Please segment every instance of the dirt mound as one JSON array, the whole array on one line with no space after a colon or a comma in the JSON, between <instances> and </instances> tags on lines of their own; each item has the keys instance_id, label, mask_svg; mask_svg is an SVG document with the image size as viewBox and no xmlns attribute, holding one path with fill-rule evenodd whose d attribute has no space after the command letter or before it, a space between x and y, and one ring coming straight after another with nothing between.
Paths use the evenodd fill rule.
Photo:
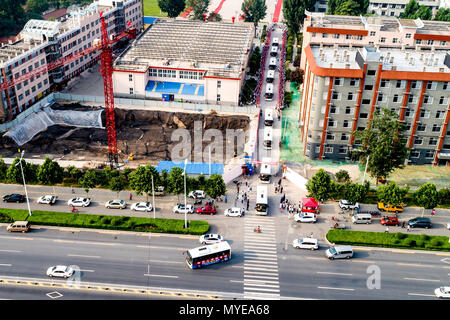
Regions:
<instances>
[{"instance_id":1,"label":"dirt mound","mask_svg":"<svg viewBox=\"0 0 450 320\"><path fill-rule=\"evenodd\" d=\"M193 140L194 121L202 121L202 130L217 129L223 132L225 138L225 129L240 129L247 130L250 120L249 116L223 116L214 114L176 113L155 111L115 109L116 115L116 131L119 156L123 162L132 152L135 160L145 160L149 162L155 162L161 160L170 160L171 151L176 143L171 141L172 132L179 128L188 129ZM31 141L19 148L26 150L28 156L43 158L48 155L58 158L64 155L64 160L106 160L108 150L106 129L80 128L65 126L55 125L36 135ZM16 157L18 147L13 140L5 136L0 138L0 154L4 157ZM65 110L80 109L80 105L65 105L56 107L53 109ZM86 111L93 110L92 107L81 106ZM105 116L103 112L102 117L103 125L105 125ZM204 143L204 147L208 144Z\"/></svg>"}]
</instances>

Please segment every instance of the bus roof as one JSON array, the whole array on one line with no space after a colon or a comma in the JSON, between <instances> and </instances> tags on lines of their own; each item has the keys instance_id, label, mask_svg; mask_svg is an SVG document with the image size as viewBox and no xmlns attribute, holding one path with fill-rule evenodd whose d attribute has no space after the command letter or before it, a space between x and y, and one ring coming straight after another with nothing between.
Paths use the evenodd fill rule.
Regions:
<instances>
[{"instance_id":1,"label":"bus roof","mask_svg":"<svg viewBox=\"0 0 450 320\"><path fill-rule=\"evenodd\" d=\"M271 165L268 163L271 162L271 158L263 158L262 162L266 162L261 164L261 169L260 173L268 175L272 174L271 173Z\"/></svg>"},{"instance_id":2,"label":"bus roof","mask_svg":"<svg viewBox=\"0 0 450 320\"><path fill-rule=\"evenodd\" d=\"M188 250L190 255L192 258L196 258L202 256L207 255L218 252L227 250L231 250L231 248L228 242L227 241L223 241L218 243L210 245L203 246Z\"/></svg>"},{"instance_id":3,"label":"bus roof","mask_svg":"<svg viewBox=\"0 0 450 320\"><path fill-rule=\"evenodd\" d=\"M267 84L266 85L266 92L271 93L273 93L273 84L269 84L271 83Z\"/></svg>"},{"instance_id":4,"label":"bus roof","mask_svg":"<svg viewBox=\"0 0 450 320\"><path fill-rule=\"evenodd\" d=\"M277 52L278 50L279 49L275 46L272 46L271 48L271 52Z\"/></svg>"},{"instance_id":5,"label":"bus roof","mask_svg":"<svg viewBox=\"0 0 450 320\"><path fill-rule=\"evenodd\" d=\"M256 203L259 204L267 204L267 186L258 185L257 188L257 196Z\"/></svg>"},{"instance_id":6,"label":"bus roof","mask_svg":"<svg viewBox=\"0 0 450 320\"><path fill-rule=\"evenodd\" d=\"M270 65L276 65L277 61L278 60L274 57L272 57L271 59L270 57L269 64Z\"/></svg>"},{"instance_id":7,"label":"bus roof","mask_svg":"<svg viewBox=\"0 0 450 320\"><path fill-rule=\"evenodd\" d=\"M276 36L274 39L273 37L272 43L279 43L279 40Z\"/></svg>"},{"instance_id":8,"label":"bus roof","mask_svg":"<svg viewBox=\"0 0 450 320\"><path fill-rule=\"evenodd\" d=\"M269 70L267 73L267 77L270 78L274 78L275 72L275 70Z\"/></svg>"},{"instance_id":9,"label":"bus roof","mask_svg":"<svg viewBox=\"0 0 450 320\"><path fill-rule=\"evenodd\" d=\"M271 109L265 109L265 118L272 118L273 116L273 110Z\"/></svg>"},{"instance_id":10,"label":"bus roof","mask_svg":"<svg viewBox=\"0 0 450 320\"><path fill-rule=\"evenodd\" d=\"M264 139L262 140L272 140L272 127L268 126L266 126L264 130Z\"/></svg>"}]
</instances>

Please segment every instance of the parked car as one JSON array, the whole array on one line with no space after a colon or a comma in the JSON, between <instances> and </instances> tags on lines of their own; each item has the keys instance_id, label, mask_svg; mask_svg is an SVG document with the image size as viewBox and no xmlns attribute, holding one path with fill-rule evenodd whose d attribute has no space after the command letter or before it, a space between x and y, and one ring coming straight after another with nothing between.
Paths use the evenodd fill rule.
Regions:
<instances>
[{"instance_id":1,"label":"parked car","mask_svg":"<svg viewBox=\"0 0 450 320\"><path fill-rule=\"evenodd\" d=\"M154 195L157 196L163 196L165 195L165 191L164 186L159 186L155 187Z\"/></svg>"},{"instance_id":2,"label":"parked car","mask_svg":"<svg viewBox=\"0 0 450 320\"><path fill-rule=\"evenodd\" d=\"M352 210L359 209L360 207L359 203L357 202L353 204L353 203L347 200L340 200L338 205L339 205L340 208L344 210Z\"/></svg>"},{"instance_id":3,"label":"parked car","mask_svg":"<svg viewBox=\"0 0 450 320\"><path fill-rule=\"evenodd\" d=\"M127 205L125 201L123 200L117 199L113 199L115 200L111 200L105 203L105 207L109 209L122 209L126 208Z\"/></svg>"},{"instance_id":4,"label":"parked car","mask_svg":"<svg viewBox=\"0 0 450 320\"><path fill-rule=\"evenodd\" d=\"M68 205L70 206L79 207L86 207L90 205L90 202L91 204L90 198L76 197L77 198L73 198L68 201Z\"/></svg>"},{"instance_id":5,"label":"parked car","mask_svg":"<svg viewBox=\"0 0 450 320\"><path fill-rule=\"evenodd\" d=\"M209 214L211 215L216 213L216 208L212 206L203 206L205 207L200 207L196 209L196 213L199 214Z\"/></svg>"},{"instance_id":6,"label":"parked car","mask_svg":"<svg viewBox=\"0 0 450 320\"><path fill-rule=\"evenodd\" d=\"M184 205L185 204L180 204L173 207L173 212L176 213L194 213L194 209L193 205L189 204L186 205L186 209Z\"/></svg>"},{"instance_id":7,"label":"parked car","mask_svg":"<svg viewBox=\"0 0 450 320\"><path fill-rule=\"evenodd\" d=\"M152 209L152 205L148 202L139 202L131 205L131 210L136 211L138 211L151 212L153 208Z\"/></svg>"},{"instance_id":8,"label":"parked car","mask_svg":"<svg viewBox=\"0 0 450 320\"><path fill-rule=\"evenodd\" d=\"M450 298L450 286L446 286L448 287L442 287L436 288L434 292L436 296L436 297L441 298Z\"/></svg>"},{"instance_id":9,"label":"parked car","mask_svg":"<svg viewBox=\"0 0 450 320\"><path fill-rule=\"evenodd\" d=\"M448 222L447 225L447 229L450 230L450 222Z\"/></svg>"},{"instance_id":10,"label":"parked car","mask_svg":"<svg viewBox=\"0 0 450 320\"><path fill-rule=\"evenodd\" d=\"M349 259L353 257L353 250L351 246L347 245L336 245L338 246L333 246L326 250L326 257L331 260L338 259L342 259L344 258Z\"/></svg>"},{"instance_id":11,"label":"parked car","mask_svg":"<svg viewBox=\"0 0 450 320\"><path fill-rule=\"evenodd\" d=\"M399 225L399 221L397 217L388 217L386 216L382 218L380 222L383 225L390 225L395 226Z\"/></svg>"},{"instance_id":12,"label":"parked car","mask_svg":"<svg viewBox=\"0 0 450 320\"><path fill-rule=\"evenodd\" d=\"M200 190L194 190L196 191L191 191L188 196L188 197L196 199L205 199L206 197L206 195L204 191Z\"/></svg>"},{"instance_id":13,"label":"parked car","mask_svg":"<svg viewBox=\"0 0 450 320\"><path fill-rule=\"evenodd\" d=\"M403 212L403 205L392 206L388 204L385 204L381 202L378 202L377 206L379 211L394 212L396 213Z\"/></svg>"},{"instance_id":14,"label":"parked car","mask_svg":"<svg viewBox=\"0 0 450 320\"><path fill-rule=\"evenodd\" d=\"M245 210L243 208L233 207L225 210L224 214L226 215L224 216L240 217L244 215L245 214Z\"/></svg>"},{"instance_id":15,"label":"parked car","mask_svg":"<svg viewBox=\"0 0 450 320\"><path fill-rule=\"evenodd\" d=\"M56 197L52 195L44 195L46 196L42 196L36 201L40 204L50 204L50 205L55 203L56 201Z\"/></svg>"},{"instance_id":16,"label":"parked car","mask_svg":"<svg viewBox=\"0 0 450 320\"><path fill-rule=\"evenodd\" d=\"M3 199L4 202L15 202L20 203L25 201L25 196L20 194L9 194L4 196Z\"/></svg>"},{"instance_id":17,"label":"parked car","mask_svg":"<svg viewBox=\"0 0 450 320\"><path fill-rule=\"evenodd\" d=\"M221 235L217 234L205 234L200 237L199 242L203 244L207 244L208 245L216 243L221 242L223 241L223 237Z\"/></svg>"},{"instance_id":18,"label":"parked car","mask_svg":"<svg viewBox=\"0 0 450 320\"><path fill-rule=\"evenodd\" d=\"M294 248L301 249L317 250L319 248L318 241L317 239L313 238L301 238L297 239L294 239L292 244Z\"/></svg>"},{"instance_id":19,"label":"parked car","mask_svg":"<svg viewBox=\"0 0 450 320\"><path fill-rule=\"evenodd\" d=\"M315 223L317 220L317 215L313 213L307 212L302 212L294 215L294 220L297 222L303 222L307 223L310 222Z\"/></svg>"},{"instance_id":20,"label":"parked car","mask_svg":"<svg viewBox=\"0 0 450 320\"><path fill-rule=\"evenodd\" d=\"M429 228L431 228L432 224L430 219L425 217L418 217L411 219L408 221L408 225L412 228L420 227L428 229Z\"/></svg>"},{"instance_id":21,"label":"parked car","mask_svg":"<svg viewBox=\"0 0 450 320\"><path fill-rule=\"evenodd\" d=\"M74 271L72 268L65 266L61 265L56 266L50 267L47 270L47 276L52 277L67 278L71 277L74 273Z\"/></svg>"}]
</instances>

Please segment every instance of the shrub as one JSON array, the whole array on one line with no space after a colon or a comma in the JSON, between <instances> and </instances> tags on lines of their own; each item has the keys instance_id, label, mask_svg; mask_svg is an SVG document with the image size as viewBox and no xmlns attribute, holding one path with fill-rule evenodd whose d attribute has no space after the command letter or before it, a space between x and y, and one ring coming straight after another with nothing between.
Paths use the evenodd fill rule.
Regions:
<instances>
[{"instance_id":1,"label":"shrub","mask_svg":"<svg viewBox=\"0 0 450 320\"><path fill-rule=\"evenodd\" d=\"M420 236L420 240L424 241L428 241L430 238L428 235L422 234Z\"/></svg>"},{"instance_id":2,"label":"shrub","mask_svg":"<svg viewBox=\"0 0 450 320\"><path fill-rule=\"evenodd\" d=\"M417 240L416 242L416 246L419 247L424 247L425 243L423 240Z\"/></svg>"},{"instance_id":3,"label":"shrub","mask_svg":"<svg viewBox=\"0 0 450 320\"><path fill-rule=\"evenodd\" d=\"M105 225L109 225L111 222L111 218L107 217L105 217L101 219L101 223Z\"/></svg>"},{"instance_id":4,"label":"shrub","mask_svg":"<svg viewBox=\"0 0 450 320\"><path fill-rule=\"evenodd\" d=\"M395 235L396 239L399 239L400 240L405 238L406 236L407 235L399 232L398 231Z\"/></svg>"},{"instance_id":5,"label":"shrub","mask_svg":"<svg viewBox=\"0 0 450 320\"><path fill-rule=\"evenodd\" d=\"M403 244L408 247L412 247L415 246L416 242L416 241L410 238L407 238L403 240Z\"/></svg>"},{"instance_id":6,"label":"shrub","mask_svg":"<svg viewBox=\"0 0 450 320\"><path fill-rule=\"evenodd\" d=\"M123 221L122 220L121 218L113 218L112 220L112 224L113 226L117 226L121 225Z\"/></svg>"},{"instance_id":7,"label":"shrub","mask_svg":"<svg viewBox=\"0 0 450 320\"><path fill-rule=\"evenodd\" d=\"M438 247L442 245L442 243L439 239L435 238L433 238L430 242L431 246L436 247Z\"/></svg>"}]
</instances>

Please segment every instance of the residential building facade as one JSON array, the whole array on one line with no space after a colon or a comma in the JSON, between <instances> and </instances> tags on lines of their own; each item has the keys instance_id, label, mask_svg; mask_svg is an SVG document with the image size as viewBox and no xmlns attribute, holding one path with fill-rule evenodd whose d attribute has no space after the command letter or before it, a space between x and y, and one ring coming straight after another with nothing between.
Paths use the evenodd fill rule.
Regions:
<instances>
[{"instance_id":1,"label":"residential building facade","mask_svg":"<svg viewBox=\"0 0 450 320\"><path fill-rule=\"evenodd\" d=\"M369 0L369 6L367 12L382 17L386 16L397 17L405 10L406 6L409 2L409 0ZM440 7L444 7L441 0L416 0L420 6L425 6L430 8L434 16Z\"/></svg>"}]
</instances>

